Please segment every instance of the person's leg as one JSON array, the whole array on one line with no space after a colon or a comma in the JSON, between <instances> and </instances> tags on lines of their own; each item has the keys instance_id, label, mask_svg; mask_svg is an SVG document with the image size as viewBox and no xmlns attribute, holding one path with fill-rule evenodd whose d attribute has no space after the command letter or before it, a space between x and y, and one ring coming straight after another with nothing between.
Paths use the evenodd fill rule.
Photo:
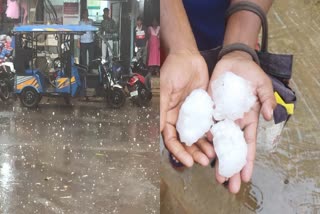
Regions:
<instances>
[{"instance_id":1,"label":"person's leg","mask_svg":"<svg viewBox=\"0 0 320 214\"><path fill-rule=\"evenodd\" d=\"M108 43L110 47L110 49L108 49L108 56L113 56L114 55L113 50L113 40L108 40Z\"/></svg>"},{"instance_id":2,"label":"person's leg","mask_svg":"<svg viewBox=\"0 0 320 214\"><path fill-rule=\"evenodd\" d=\"M85 44L84 43L80 43L80 64L84 65L86 61L86 51Z\"/></svg>"},{"instance_id":3,"label":"person's leg","mask_svg":"<svg viewBox=\"0 0 320 214\"><path fill-rule=\"evenodd\" d=\"M105 60L107 55L107 46L105 42L103 40L102 43L102 59Z\"/></svg>"},{"instance_id":4,"label":"person's leg","mask_svg":"<svg viewBox=\"0 0 320 214\"><path fill-rule=\"evenodd\" d=\"M146 88L150 90L151 92L151 79L152 75L150 71L149 71L147 75L145 77L145 82Z\"/></svg>"},{"instance_id":5,"label":"person's leg","mask_svg":"<svg viewBox=\"0 0 320 214\"><path fill-rule=\"evenodd\" d=\"M83 65L89 66L89 61L88 59L89 55L89 51L90 45L91 44L87 43L85 45L85 64Z\"/></svg>"},{"instance_id":6,"label":"person's leg","mask_svg":"<svg viewBox=\"0 0 320 214\"><path fill-rule=\"evenodd\" d=\"M89 42L88 47L89 60L88 64L89 70L91 68L92 60L93 62L94 52L94 43L92 43L94 42L90 43Z\"/></svg>"},{"instance_id":7,"label":"person's leg","mask_svg":"<svg viewBox=\"0 0 320 214\"><path fill-rule=\"evenodd\" d=\"M145 65L147 65L147 47L146 46L142 48L142 58Z\"/></svg>"}]
</instances>

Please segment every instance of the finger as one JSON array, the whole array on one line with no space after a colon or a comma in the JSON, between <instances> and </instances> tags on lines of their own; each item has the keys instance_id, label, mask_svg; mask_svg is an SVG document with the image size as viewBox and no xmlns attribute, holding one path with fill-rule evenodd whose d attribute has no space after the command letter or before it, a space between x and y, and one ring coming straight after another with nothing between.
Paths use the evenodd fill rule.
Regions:
<instances>
[{"instance_id":1,"label":"finger","mask_svg":"<svg viewBox=\"0 0 320 214\"><path fill-rule=\"evenodd\" d=\"M232 176L229 180L229 182L228 187L230 192L235 194L239 192L241 185L241 180L240 173L236 173L236 174Z\"/></svg>"},{"instance_id":2,"label":"finger","mask_svg":"<svg viewBox=\"0 0 320 214\"><path fill-rule=\"evenodd\" d=\"M254 165L254 160L247 160L247 162L243 169L242 168L241 175L241 180L246 183L250 181L252 176Z\"/></svg>"},{"instance_id":3,"label":"finger","mask_svg":"<svg viewBox=\"0 0 320 214\"><path fill-rule=\"evenodd\" d=\"M257 121L252 123L251 123L245 127L244 132L244 136L247 143L248 148L247 157L247 162L241 172L241 177L244 182L246 182L250 181L252 175L254 162L256 150L256 138L258 122Z\"/></svg>"},{"instance_id":4,"label":"finger","mask_svg":"<svg viewBox=\"0 0 320 214\"><path fill-rule=\"evenodd\" d=\"M222 184L228 179L225 177L220 175L219 170L219 160L216 161L215 171L216 179L218 183Z\"/></svg>"},{"instance_id":5,"label":"finger","mask_svg":"<svg viewBox=\"0 0 320 214\"><path fill-rule=\"evenodd\" d=\"M165 83L163 83L163 79L161 79L160 82L160 132L162 132L164 128L166 121L166 115L168 110L170 95L170 91L168 87L167 87Z\"/></svg>"},{"instance_id":6,"label":"finger","mask_svg":"<svg viewBox=\"0 0 320 214\"><path fill-rule=\"evenodd\" d=\"M236 119L238 120L234 121L236 125L237 124L240 128L242 130L243 130L245 126L245 123L243 119Z\"/></svg>"},{"instance_id":7,"label":"finger","mask_svg":"<svg viewBox=\"0 0 320 214\"><path fill-rule=\"evenodd\" d=\"M207 134L207 138L209 142L213 142L213 136L210 130L209 132L208 130Z\"/></svg>"},{"instance_id":8,"label":"finger","mask_svg":"<svg viewBox=\"0 0 320 214\"><path fill-rule=\"evenodd\" d=\"M209 164L209 160L207 156L194 144L191 146L185 146L186 151L192 156L193 160L203 166L207 166Z\"/></svg>"},{"instance_id":9,"label":"finger","mask_svg":"<svg viewBox=\"0 0 320 214\"><path fill-rule=\"evenodd\" d=\"M210 97L212 97L212 93L213 95L212 90L212 85L214 80L210 80L208 86L207 91Z\"/></svg>"},{"instance_id":10,"label":"finger","mask_svg":"<svg viewBox=\"0 0 320 214\"><path fill-rule=\"evenodd\" d=\"M275 108L276 104L275 99L274 101L274 97L272 98L270 98L263 103L262 105L261 112L265 120L270 121L273 117L273 112Z\"/></svg>"},{"instance_id":11,"label":"finger","mask_svg":"<svg viewBox=\"0 0 320 214\"><path fill-rule=\"evenodd\" d=\"M193 164L193 160L192 156L188 153L180 142L177 137L177 133L175 127L170 124L166 124L162 133L163 133L163 138L167 149L171 152L173 156L183 164L188 167L191 167Z\"/></svg>"},{"instance_id":12,"label":"finger","mask_svg":"<svg viewBox=\"0 0 320 214\"><path fill-rule=\"evenodd\" d=\"M262 105L261 112L266 120L271 120L273 115L273 111L276 106L276 101L274 95L274 93L271 80L268 77L264 82L264 83L260 85L257 89L257 93L259 100L260 101Z\"/></svg>"},{"instance_id":13,"label":"finger","mask_svg":"<svg viewBox=\"0 0 320 214\"><path fill-rule=\"evenodd\" d=\"M213 159L215 156L215 152L212 144L205 138L202 138L198 140L196 144L199 148L209 159Z\"/></svg>"},{"instance_id":14,"label":"finger","mask_svg":"<svg viewBox=\"0 0 320 214\"><path fill-rule=\"evenodd\" d=\"M248 127L248 124L255 123L259 120L260 106L259 102L256 102L252 108L251 107L250 111L245 113L243 117L243 118L236 120L235 123L239 126L241 130L244 130L247 125Z\"/></svg>"}]
</instances>

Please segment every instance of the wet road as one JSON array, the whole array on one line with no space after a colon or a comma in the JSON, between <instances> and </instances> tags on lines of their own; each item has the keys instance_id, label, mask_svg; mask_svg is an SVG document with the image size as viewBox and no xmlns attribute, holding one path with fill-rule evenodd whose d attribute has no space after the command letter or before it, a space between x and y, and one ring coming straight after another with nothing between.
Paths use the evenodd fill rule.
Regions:
<instances>
[{"instance_id":1,"label":"wet road","mask_svg":"<svg viewBox=\"0 0 320 214\"><path fill-rule=\"evenodd\" d=\"M73 102L73 107L69 107L63 104L59 106L59 100L44 101L38 110L29 110L25 108L21 108L19 102L7 105L0 103L0 213L4 214L49 213L136 213L159 213L160 200L159 193L159 134L159 98L154 98L151 106L147 108L138 108L127 102L125 107L120 110L113 110L105 107L103 102Z\"/></svg>"},{"instance_id":2,"label":"wet road","mask_svg":"<svg viewBox=\"0 0 320 214\"><path fill-rule=\"evenodd\" d=\"M254 172L251 183L243 185L239 194L232 195L223 187L216 183L213 170L209 167L205 168L196 166L191 169L180 172L174 171L168 162L167 154L163 155L160 169L161 179L161 213L171 214L176 213L204 214L209 213L286 213L297 213L316 214L320 213L320 133L319 129L320 113L320 32L320 0L314 0L302 1L298 0L285 0L281 1L274 1L273 7L269 13L269 48L271 52L282 53L294 53L293 79L291 85L297 93L298 103L295 113L285 128L279 145L275 152L270 153L262 149L258 149ZM259 143L266 143L263 138Z\"/></svg>"}]
</instances>

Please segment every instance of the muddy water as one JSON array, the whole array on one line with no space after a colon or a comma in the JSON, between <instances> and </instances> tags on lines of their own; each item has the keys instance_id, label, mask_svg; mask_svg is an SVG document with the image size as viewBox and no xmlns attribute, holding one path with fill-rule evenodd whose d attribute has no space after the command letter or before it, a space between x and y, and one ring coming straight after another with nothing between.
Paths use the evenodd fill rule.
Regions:
<instances>
[{"instance_id":1,"label":"muddy water","mask_svg":"<svg viewBox=\"0 0 320 214\"><path fill-rule=\"evenodd\" d=\"M209 167L204 168L198 166L179 172L173 170L168 161L167 154L163 155L160 171L161 177L161 213L171 214L176 213L220 213L306 213L311 214L320 213L320 119L320 15L320 1L304 0L283 0L274 2L273 7L269 13L269 50L275 53L294 53L293 79L290 85L295 89L299 101L294 115L285 128L278 148L272 153L258 148L252 182L243 185L239 194L232 195L223 187L216 183L213 170ZM261 143L267 143L260 139Z\"/></svg>"},{"instance_id":2,"label":"muddy water","mask_svg":"<svg viewBox=\"0 0 320 214\"><path fill-rule=\"evenodd\" d=\"M38 110L29 110L25 108L21 108L18 102L6 105L0 102L0 213L7 214L46 213L119 213L159 213L159 152L158 139L154 136L159 136L159 101L155 97L152 106L145 108L139 108L132 105L128 102L125 107L119 110L108 109L103 102L77 102L71 107L64 105L57 105L53 100L49 101L44 100Z\"/></svg>"}]
</instances>

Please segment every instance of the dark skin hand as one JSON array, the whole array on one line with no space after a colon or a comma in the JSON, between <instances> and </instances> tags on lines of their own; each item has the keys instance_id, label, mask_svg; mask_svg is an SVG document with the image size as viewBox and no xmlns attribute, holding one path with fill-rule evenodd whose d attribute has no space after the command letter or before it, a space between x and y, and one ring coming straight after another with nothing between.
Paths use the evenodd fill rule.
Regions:
<instances>
[{"instance_id":1,"label":"dark skin hand","mask_svg":"<svg viewBox=\"0 0 320 214\"><path fill-rule=\"evenodd\" d=\"M161 78L160 82L161 92L160 102L162 107L161 112L162 113L161 117L166 117L161 121L166 123L161 123L161 129L163 132L164 141L167 147L172 154L185 165L191 167L194 161L198 162L203 165L207 165L209 161L206 155L202 154L199 150L196 145L190 147L186 146L179 141L175 126L178 116L180 108L184 100L192 90L199 88L206 89L208 84L208 74L207 67L202 57L197 53L180 52L180 53L169 54L164 64L161 69ZM208 151L207 155L213 157L212 149L203 148ZM203 144L199 143L200 147ZM189 81L194 80L196 81Z\"/></svg>"},{"instance_id":2,"label":"dark skin hand","mask_svg":"<svg viewBox=\"0 0 320 214\"><path fill-rule=\"evenodd\" d=\"M247 162L241 172L236 174L229 179L229 191L236 194L240 189L241 181L245 182L249 182L251 178L253 170L256 147L256 139L259 114L261 113L266 120L271 120L273 115L273 110L275 107L276 103L274 98L272 84L270 79L256 63L252 61L251 56L243 52L232 52L221 59L216 66L210 81L211 83L226 71L231 71L237 75L249 81L252 85L254 95L258 98L256 102L249 112L245 113L244 118L236 121L236 122L244 132L244 136L248 146ZM227 179L219 174L218 170L219 160L216 163L216 178L219 183L224 183ZM211 93L210 84L208 92Z\"/></svg>"}]
</instances>

